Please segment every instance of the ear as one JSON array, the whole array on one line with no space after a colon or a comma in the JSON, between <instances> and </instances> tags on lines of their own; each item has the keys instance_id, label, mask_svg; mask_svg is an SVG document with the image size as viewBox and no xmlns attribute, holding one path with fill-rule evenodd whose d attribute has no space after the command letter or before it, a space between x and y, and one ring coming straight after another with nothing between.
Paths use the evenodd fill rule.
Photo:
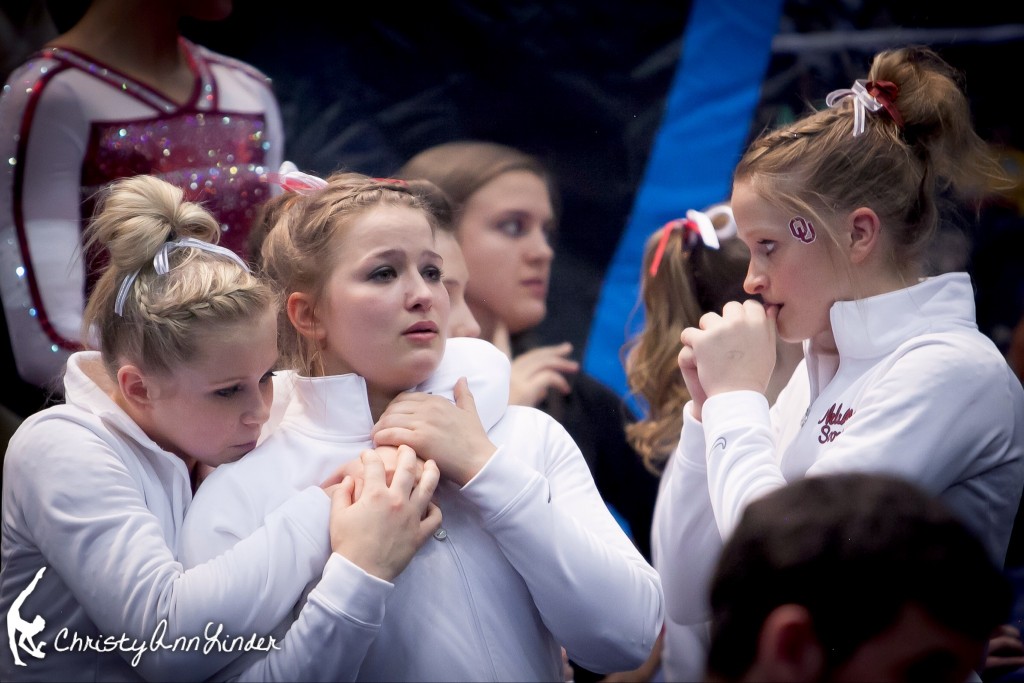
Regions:
<instances>
[{"instance_id":1,"label":"ear","mask_svg":"<svg viewBox=\"0 0 1024 683\"><path fill-rule=\"evenodd\" d=\"M117 373L117 382L121 393L127 402L134 407L143 409L151 406L155 397L151 393L151 388L147 383L144 373L136 366L130 364L121 367Z\"/></svg>"},{"instance_id":2,"label":"ear","mask_svg":"<svg viewBox=\"0 0 1024 683\"><path fill-rule=\"evenodd\" d=\"M824 669L825 658L822 646L816 635L812 617L804 606L793 604L785 604L774 609L765 620L759 633L756 658L752 673L756 673L757 680L802 682L819 680Z\"/></svg>"},{"instance_id":3,"label":"ear","mask_svg":"<svg viewBox=\"0 0 1024 683\"><path fill-rule=\"evenodd\" d=\"M847 219L849 239L850 257L852 263L856 264L864 262L870 255L880 248L881 230L880 221L877 215L872 209L865 207L859 207L848 214Z\"/></svg>"},{"instance_id":4,"label":"ear","mask_svg":"<svg viewBox=\"0 0 1024 683\"><path fill-rule=\"evenodd\" d=\"M318 341L326 337L326 332L319 323L316 313L315 300L313 296L304 292L293 292L288 297L286 305L287 314L291 323L299 333L308 339Z\"/></svg>"}]
</instances>

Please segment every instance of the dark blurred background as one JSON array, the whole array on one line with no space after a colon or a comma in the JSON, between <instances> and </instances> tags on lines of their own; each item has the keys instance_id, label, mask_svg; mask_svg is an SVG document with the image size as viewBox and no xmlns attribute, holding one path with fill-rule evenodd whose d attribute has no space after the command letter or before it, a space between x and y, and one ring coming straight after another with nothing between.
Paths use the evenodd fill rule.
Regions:
<instances>
[{"instance_id":1,"label":"dark blurred background","mask_svg":"<svg viewBox=\"0 0 1024 683\"><path fill-rule=\"evenodd\" d=\"M251 63L272 78L285 120L286 156L303 170L320 174L343 168L385 177L422 148L457 138L488 139L516 146L545 160L560 182L564 211L557 242L548 318L538 331L543 341L571 340L582 359L606 274L631 215L665 111L666 100L678 67L693 3L646 0L610 2L440 0L432 3L259 3L237 0L232 16L223 22L185 24L184 33L196 42ZM1024 132L1014 91L1024 59L1024 3L984 0L947 7L921 0L899 2L790 0L780 3L777 26L771 26L771 51L747 136L820 105L826 93L865 75L872 54L880 48L916 42L930 44L964 72L980 133L1006 150L1007 163L1019 173ZM976 271L980 326L1005 346L1022 310L1021 208L1024 198L1019 194L1002 202L979 222L965 221L967 232L950 233L941 268L966 267ZM81 1L4 0L0 42L7 71L54 33L70 26L85 6ZM708 195L678 206L678 214L728 198ZM601 354L612 354L622 339L610 339ZM744 2L730 2L730 11L743 10ZM680 159L679 164L702 164L701 159ZM622 378L604 375L616 389Z\"/></svg>"}]
</instances>

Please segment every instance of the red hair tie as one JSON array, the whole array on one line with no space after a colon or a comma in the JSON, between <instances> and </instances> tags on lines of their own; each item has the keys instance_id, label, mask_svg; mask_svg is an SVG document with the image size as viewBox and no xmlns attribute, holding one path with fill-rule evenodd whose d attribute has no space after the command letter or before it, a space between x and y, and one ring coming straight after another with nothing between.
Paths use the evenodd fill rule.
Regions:
<instances>
[{"instance_id":1,"label":"red hair tie","mask_svg":"<svg viewBox=\"0 0 1024 683\"><path fill-rule=\"evenodd\" d=\"M900 129L904 129L904 122L898 110L895 105L895 101L899 94L899 88L895 83L888 81L867 81L866 86L867 92L877 100L885 109Z\"/></svg>"},{"instance_id":2,"label":"red hair tie","mask_svg":"<svg viewBox=\"0 0 1024 683\"><path fill-rule=\"evenodd\" d=\"M383 177L371 178L376 182L387 184L393 184L398 185L404 187L408 187L408 182L403 179L389 178Z\"/></svg>"},{"instance_id":3,"label":"red hair tie","mask_svg":"<svg viewBox=\"0 0 1024 683\"><path fill-rule=\"evenodd\" d=\"M653 277L657 275L669 238L674 230L691 231L700 237L700 231L696 222L689 219L674 219L662 225L661 232L661 237L654 253L649 271L650 276Z\"/></svg>"}]
</instances>

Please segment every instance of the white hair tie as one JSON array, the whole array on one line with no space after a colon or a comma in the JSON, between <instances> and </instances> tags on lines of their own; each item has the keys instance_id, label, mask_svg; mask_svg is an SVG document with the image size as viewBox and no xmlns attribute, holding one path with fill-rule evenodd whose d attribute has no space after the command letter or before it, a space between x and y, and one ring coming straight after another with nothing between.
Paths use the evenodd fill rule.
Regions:
<instances>
[{"instance_id":1,"label":"white hair tie","mask_svg":"<svg viewBox=\"0 0 1024 683\"><path fill-rule=\"evenodd\" d=\"M251 271L243 259L234 252L224 247L190 237L164 243L153 258L153 265L155 272L159 275L165 275L170 271L169 254L173 251L183 248L193 248L204 251L233 260L247 272ZM123 279L115 301L114 308L115 314L123 317L124 304L141 269L137 269Z\"/></svg>"},{"instance_id":2,"label":"white hair tie","mask_svg":"<svg viewBox=\"0 0 1024 683\"><path fill-rule=\"evenodd\" d=\"M858 78L850 89L841 89L830 92L826 97L825 103L830 108L834 107L843 99L847 97L854 97L854 113L853 136L857 137L865 132L866 111L874 113L884 108L902 130L904 124L901 116L895 106L895 101L899 93L899 89L894 83L887 81L868 81Z\"/></svg>"}]
</instances>

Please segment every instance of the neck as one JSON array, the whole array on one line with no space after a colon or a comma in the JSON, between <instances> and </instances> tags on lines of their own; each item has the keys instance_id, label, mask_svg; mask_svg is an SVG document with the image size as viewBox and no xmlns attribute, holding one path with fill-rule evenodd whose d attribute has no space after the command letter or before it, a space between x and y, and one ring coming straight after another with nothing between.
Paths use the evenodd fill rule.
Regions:
<instances>
[{"instance_id":1,"label":"neck","mask_svg":"<svg viewBox=\"0 0 1024 683\"><path fill-rule=\"evenodd\" d=\"M175 70L185 63L178 46L180 14L170 8L171 3L151 1L94 0L85 14L70 30L51 41L50 45L72 48L128 73L150 73Z\"/></svg>"},{"instance_id":2,"label":"neck","mask_svg":"<svg viewBox=\"0 0 1024 683\"><path fill-rule=\"evenodd\" d=\"M489 312L484 312L478 313L474 308L473 313L481 327L480 338L490 342L510 357L512 354L510 332L508 326L494 315Z\"/></svg>"},{"instance_id":3,"label":"neck","mask_svg":"<svg viewBox=\"0 0 1024 683\"><path fill-rule=\"evenodd\" d=\"M149 413L126 398L116 385L113 389L106 391L110 397L129 417L139 428L161 448L170 453L174 454L184 462L193 481L193 491L198 482L194 480L197 463L196 458L180 452L159 435L152 422L149 418Z\"/></svg>"},{"instance_id":4,"label":"neck","mask_svg":"<svg viewBox=\"0 0 1024 683\"><path fill-rule=\"evenodd\" d=\"M367 384L367 395L372 419L375 424L378 421L390 402L399 394L393 391L386 391L373 387Z\"/></svg>"}]
</instances>

